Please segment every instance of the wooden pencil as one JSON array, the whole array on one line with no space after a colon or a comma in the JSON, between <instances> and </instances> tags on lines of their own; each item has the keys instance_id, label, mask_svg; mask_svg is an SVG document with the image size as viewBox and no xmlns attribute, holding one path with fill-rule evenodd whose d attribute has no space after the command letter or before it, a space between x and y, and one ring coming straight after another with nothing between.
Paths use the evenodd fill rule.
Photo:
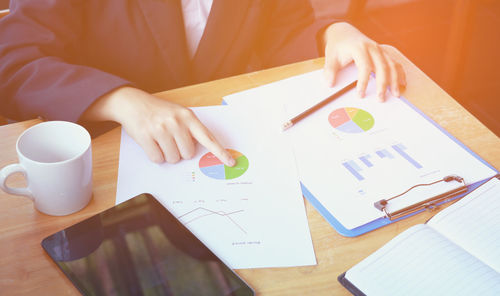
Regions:
<instances>
[{"instance_id":1,"label":"wooden pencil","mask_svg":"<svg viewBox=\"0 0 500 296\"><path fill-rule=\"evenodd\" d=\"M301 120L311 114L318 110L327 104L331 102L356 86L357 82L357 80L355 80L337 92L336 92L330 96L313 106L291 119L286 122L282 125L282 129L283 131L288 129Z\"/></svg>"}]
</instances>

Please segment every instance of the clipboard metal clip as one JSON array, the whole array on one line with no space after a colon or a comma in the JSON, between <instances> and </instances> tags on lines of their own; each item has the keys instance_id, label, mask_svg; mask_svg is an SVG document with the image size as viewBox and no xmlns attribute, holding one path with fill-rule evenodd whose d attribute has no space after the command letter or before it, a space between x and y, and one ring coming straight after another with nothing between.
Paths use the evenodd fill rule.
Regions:
<instances>
[{"instance_id":1,"label":"clipboard metal clip","mask_svg":"<svg viewBox=\"0 0 500 296\"><path fill-rule=\"evenodd\" d=\"M460 194L465 193L468 189L463 178L459 176L455 175L449 175L437 181L425 184L418 184L410 188L404 192L398 195L392 197L388 199L383 199L378 201L374 203L374 207L383 212L387 218L391 220L391 221L415 212L423 209L428 210L433 210L437 209L440 203L448 201L452 198ZM400 197L407 193L411 190L417 187L424 186L429 186L441 182L451 182L454 181L461 183L461 186L446 192L431 197L409 206L400 209L392 212L388 212L387 208L390 200Z\"/></svg>"}]
</instances>

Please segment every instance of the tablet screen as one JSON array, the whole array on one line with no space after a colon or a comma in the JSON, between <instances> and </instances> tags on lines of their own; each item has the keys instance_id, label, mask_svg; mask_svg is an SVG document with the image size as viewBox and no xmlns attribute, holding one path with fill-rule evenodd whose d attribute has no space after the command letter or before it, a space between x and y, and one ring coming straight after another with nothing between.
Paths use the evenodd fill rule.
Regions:
<instances>
[{"instance_id":1,"label":"tablet screen","mask_svg":"<svg viewBox=\"0 0 500 296\"><path fill-rule=\"evenodd\" d=\"M253 290L216 256L151 195L142 194L101 213L50 236L42 241L42 246L83 295L254 295Z\"/></svg>"}]
</instances>

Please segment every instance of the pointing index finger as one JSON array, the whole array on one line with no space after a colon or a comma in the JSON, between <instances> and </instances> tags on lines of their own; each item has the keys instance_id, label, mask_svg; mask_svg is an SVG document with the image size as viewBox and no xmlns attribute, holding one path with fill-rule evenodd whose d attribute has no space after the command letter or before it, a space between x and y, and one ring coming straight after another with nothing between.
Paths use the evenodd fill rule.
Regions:
<instances>
[{"instance_id":1,"label":"pointing index finger","mask_svg":"<svg viewBox=\"0 0 500 296\"><path fill-rule=\"evenodd\" d=\"M221 145L204 125L196 118L196 122L190 127L190 131L192 135L200 144L206 148L211 152L221 161L226 165L232 167L236 164L236 162L228 151Z\"/></svg>"}]
</instances>

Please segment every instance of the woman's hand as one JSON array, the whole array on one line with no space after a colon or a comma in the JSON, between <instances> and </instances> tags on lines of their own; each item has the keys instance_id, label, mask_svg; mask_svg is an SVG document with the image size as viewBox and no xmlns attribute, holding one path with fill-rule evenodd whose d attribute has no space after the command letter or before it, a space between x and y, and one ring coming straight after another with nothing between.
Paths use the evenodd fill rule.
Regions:
<instances>
[{"instance_id":1,"label":"woman's hand","mask_svg":"<svg viewBox=\"0 0 500 296\"><path fill-rule=\"evenodd\" d=\"M199 120L191 110L176 104L158 98L141 90L130 87L121 87L100 98L83 114L82 119L89 120L110 120L120 123L130 136L141 146L152 161L158 163L175 163L182 159L191 159L196 153L195 141L197 141L211 152L226 165L235 166L235 161L231 156L217 141L210 132Z\"/></svg>"},{"instance_id":2,"label":"woman's hand","mask_svg":"<svg viewBox=\"0 0 500 296\"><path fill-rule=\"evenodd\" d=\"M366 36L353 26L344 22L339 23L335 23L328 27L324 34L325 46L325 66L324 70L327 81L333 86L338 71L353 61L358 69L358 77L357 90L360 97L364 97L371 72L375 73L376 80L377 96L383 102L388 85L393 96L400 97L400 86L406 86L405 74L401 65L389 56L384 45L380 45Z\"/></svg>"}]
</instances>

